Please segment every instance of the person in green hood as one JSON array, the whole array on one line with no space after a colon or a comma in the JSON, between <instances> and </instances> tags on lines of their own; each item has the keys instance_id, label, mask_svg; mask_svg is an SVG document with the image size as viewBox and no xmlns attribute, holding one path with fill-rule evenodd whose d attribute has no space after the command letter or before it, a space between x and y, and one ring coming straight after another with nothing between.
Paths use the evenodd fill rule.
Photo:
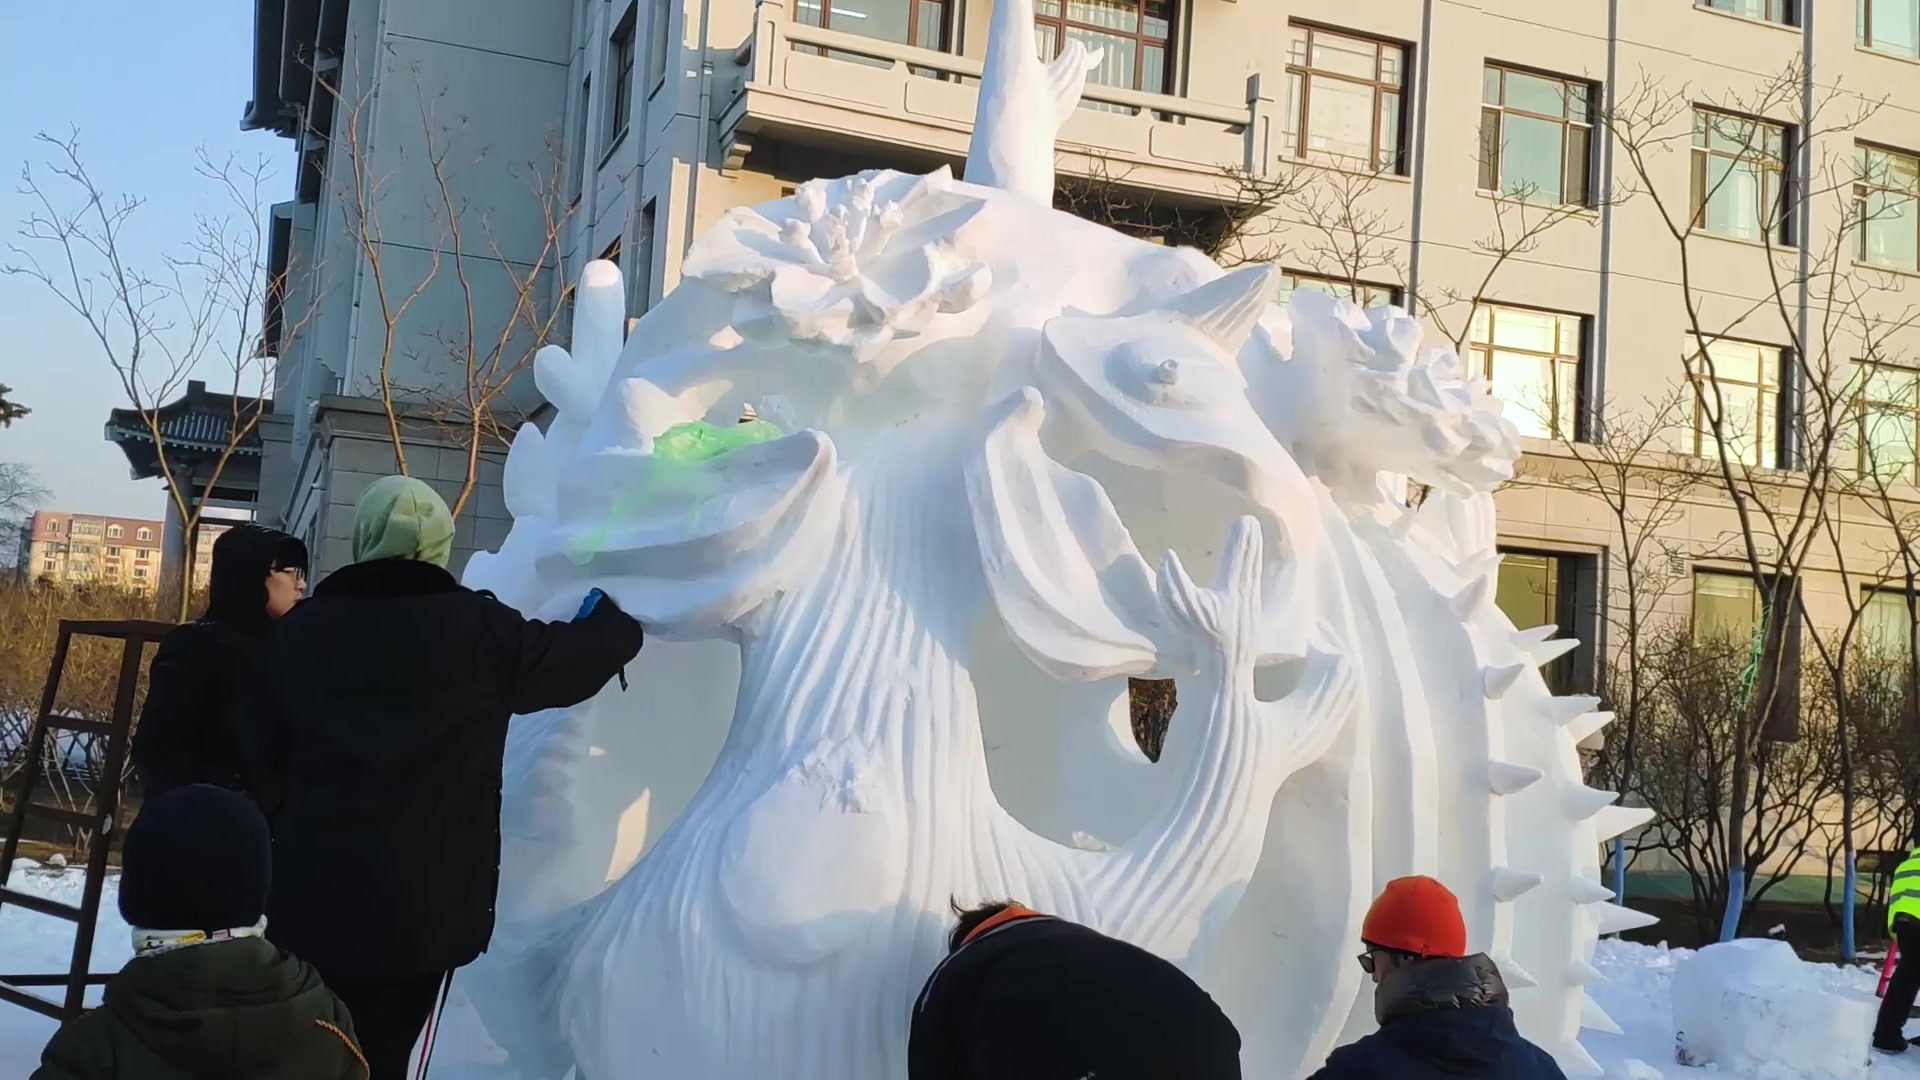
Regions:
<instances>
[{"instance_id":1,"label":"person in green hood","mask_svg":"<svg viewBox=\"0 0 1920 1080\"><path fill-rule=\"evenodd\" d=\"M65 1023L48 1044L32 1080L205 1080L216 1077L255 1080L368 1080L370 1071L355 1040L348 1011L312 968L265 940L263 915L272 871L272 850L265 820L248 797L213 785L187 785L147 800L124 842L118 907L133 930L135 956L106 984L103 1006Z\"/></svg>"},{"instance_id":2,"label":"person in green hood","mask_svg":"<svg viewBox=\"0 0 1920 1080\"><path fill-rule=\"evenodd\" d=\"M375 1080L401 1080L417 1051L424 1064L432 1048L430 1018L443 1002L452 972L483 953L492 935L500 856L500 816L504 745L512 715L569 707L593 697L635 657L643 642L642 626L596 588L570 621L530 620L491 595L463 587L448 569L456 525L439 493L421 480L393 475L370 484L358 502L353 531L354 563L329 575L275 627L272 658L275 789L283 793L272 819L277 866L268 908L274 941L310 962L349 1007Z\"/></svg>"}]
</instances>

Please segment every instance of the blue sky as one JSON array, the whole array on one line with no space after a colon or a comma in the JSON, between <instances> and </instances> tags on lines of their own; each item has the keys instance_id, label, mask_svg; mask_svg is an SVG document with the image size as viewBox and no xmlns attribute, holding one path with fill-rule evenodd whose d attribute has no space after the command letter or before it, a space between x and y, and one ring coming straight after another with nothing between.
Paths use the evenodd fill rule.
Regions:
<instances>
[{"instance_id":1,"label":"blue sky","mask_svg":"<svg viewBox=\"0 0 1920 1080\"><path fill-rule=\"evenodd\" d=\"M46 159L33 137L41 129L61 136L77 127L85 161L105 191L140 195L148 199L128 237L137 258L154 263L191 237L196 213L223 212L221 198L194 171L198 147L221 159L233 153L248 163L265 154L276 172L269 200L291 191L291 143L266 134L240 132L239 120L250 93L252 9L250 0L0 0L0 234L0 265L8 261L29 203L16 192L21 165ZM123 455L101 435L108 409L126 404L120 386L82 321L30 278L0 276L0 382L12 386L34 413L0 432L0 461L28 463L52 492L47 508L144 517L161 517L165 497L157 481L132 482Z\"/></svg>"}]
</instances>

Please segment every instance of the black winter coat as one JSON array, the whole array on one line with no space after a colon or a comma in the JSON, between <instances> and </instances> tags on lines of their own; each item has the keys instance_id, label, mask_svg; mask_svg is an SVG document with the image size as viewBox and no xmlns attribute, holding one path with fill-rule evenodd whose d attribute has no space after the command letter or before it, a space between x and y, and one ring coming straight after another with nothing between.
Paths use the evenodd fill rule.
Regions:
<instances>
[{"instance_id":1,"label":"black winter coat","mask_svg":"<svg viewBox=\"0 0 1920 1080\"><path fill-rule=\"evenodd\" d=\"M269 783L255 768L259 726L257 722L273 625L266 611L265 577L278 566L306 566L305 546L287 534L250 523L234 527L216 541L210 575L208 608L199 620L176 627L160 644L150 665L148 692L129 751L143 794L149 798L176 787L204 783L248 793L260 802L271 802L273 793L259 789Z\"/></svg>"},{"instance_id":2,"label":"black winter coat","mask_svg":"<svg viewBox=\"0 0 1920 1080\"><path fill-rule=\"evenodd\" d=\"M1376 989L1376 1013L1382 1026L1378 1031L1332 1052L1325 1065L1309 1080L1564 1080L1564 1075L1551 1056L1519 1035L1508 1002L1508 992L1496 966L1486 955L1477 955L1461 959L1427 959L1397 967Z\"/></svg>"},{"instance_id":3,"label":"black winter coat","mask_svg":"<svg viewBox=\"0 0 1920 1080\"><path fill-rule=\"evenodd\" d=\"M130 960L106 985L103 1006L65 1023L46 1046L33 1080L204 1080L215 1077L237 1080L368 1080L369 1070L354 1040L349 1013L310 967L257 937L198 945Z\"/></svg>"},{"instance_id":4,"label":"black winter coat","mask_svg":"<svg viewBox=\"0 0 1920 1080\"><path fill-rule=\"evenodd\" d=\"M1239 1033L1211 997L1173 964L1142 949L1065 920L1037 916L993 927L951 955L928 981L912 1017L908 1056L911 1080L1239 1080Z\"/></svg>"},{"instance_id":5,"label":"black winter coat","mask_svg":"<svg viewBox=\"0 0 1920 1080\"><path fill-rule=\"evenodd\" d=\"M585 618L565 624L529 620L487 594L462 587L446 570L424 562L390 559L348 566L332 574L276 627L273 658L278 704L271 753L284 795L269 815L275 838L274 877L268 911L270 937L332 978L423 975L461 967L484 951L492 934L500 852L500 812L504 747L510 715L574 705L593 696L636 655L642 643L641 625L605 599Z\"/></svg>"}]
</instances>

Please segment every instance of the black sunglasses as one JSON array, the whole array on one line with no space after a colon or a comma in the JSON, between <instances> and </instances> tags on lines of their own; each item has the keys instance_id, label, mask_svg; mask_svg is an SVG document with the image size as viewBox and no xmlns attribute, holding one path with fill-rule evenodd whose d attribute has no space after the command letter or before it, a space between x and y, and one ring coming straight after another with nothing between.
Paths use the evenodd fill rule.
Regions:
<instances>
[{"instance_id":1,"label":"black sunglasses","mask_svg":"<svg viewBox=\"0 0 1920 1080\"><path fill-rule=\"evenodd\" d=\"M1357 958L1359 965L1364 973L1371 975L1375 972L1375 960L1373 951L1369 951L1359 955Z\"/></svg>"}]
</instances>

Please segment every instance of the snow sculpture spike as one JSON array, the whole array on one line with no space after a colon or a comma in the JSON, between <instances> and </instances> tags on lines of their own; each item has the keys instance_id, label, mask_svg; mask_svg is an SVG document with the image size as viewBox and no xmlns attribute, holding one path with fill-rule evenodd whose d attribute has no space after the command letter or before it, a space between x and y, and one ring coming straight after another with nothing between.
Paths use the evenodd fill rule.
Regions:
<instances>
[{"instance_id":1,"label":"snow sculpture spike","mask_svg":"<svg viewBox=\"0 0 1920 1080\"><path fill-rule=\"evenodd\" d=\"M1268 264L1257 264L1226 275L1176 298L1165 310L1201 331L1229 353L1238 353L1272 299L1279 277L1277 268Z\"/></svg>"},{"instance_id":2,"label":"snow sculpture spike","mask_svg":"<svg viewBox=\"0 0 1920 1080\"><path fill-rule=\"evenodd\" d=\"M1390 538L1397 542L1404 542L1409 538L1419 519L1418 511L1414 509L1408 509L1398 513L1388 528Z\"/></svg>"},{"instance_id":3,"label":"snow sculpture spike","mask_svg":"<svg viewBox=\"0 0 1920 1080\"><path fill-rule=\"evenodd\" d=\"M1600 1076L1603 1072L1602 1067L1580 1043L1570 1040L1556 1055L1564 1071L1571 1075L1582 1076Z\"/></svg>"},{"instance_id":4,"label":"snow sculpture spike","mask_svg":"<svg viewBox=\"0 0 1920 1080\"><path fill-rule=\"evenodd\" d=\"M1588 987L1600 984L1607 981L1605 976L1589 962L1584 960L1575 960L1569 967L1569 978L1576 985L1583 987Z\"/></svg>"},{"instance_id":5,"label":"snow sculpture spike","mask_svg":"<svg viewBox=\"0 0 1920 1080\"><path fill-rule=\"evenodd\" d=\"M1501 699L1529 669L1529 664L1521 663L1502 667L1488 667L1483 674L1483 692L1488 699Z\"/></svg>"},{"instance_id":6,"label":"snow sculpture spike","mask_svg":"<svg viewBox=\"0 0 1920 1080\"><path fill-rule=\"evenodd\" d=\"M1499 796L1509 796L1524 790L1541 780L1544 774L1540 769L1508 762L1496 761L1489 765L1489 785L1492 793Z\"/></svg>"},{"instance_id":7,"label":"snow sculpture spike","mask_svg":"<svg viewBox=\"0 0 1920 1080\"><path fill-rule=\"evenodd\" d=\"M1510 989L1526 989L1538 987L1540 983L1510 956L1502 954L1493 957L1496 966Z\"/></svg>"},{"instance_id":8,"label":"snow sculpture spike","mask_svg":"<svg viewBox=\"0 0 1920 1080\"><path fill-rule=\"evenodd\" d=\"M1594 826L1597 840L1604 842L1643 827L1654 819L1655 813L1651 808L1622 806L1615 803L1604 807L1594 816Z\"/></svg>"},{"instance_id":9,"label":"snow sculpture spike","mask_svg":"<svg viewBox=\"0 0 1920 1080\"><path fill-rule=\"evenodd\" d=\"M1505 867L1496 867L1492 873L1492 888L1496 898L1502 902L1510 903L1544 883L1544 876L1538 873Z\"/></svg>"},{"instance_id":10,"label":"snow sculpture spike","mask_svg":"<svg viewBox=\"0 0 1920 1080\"><path fill-rule=\"evenodd\" d=\"M1623 1031L1616 1021L1599 1006L1589 994L1583 1001L1581 1015L1581 1026L1586 1029L1594 1030L1613 1035L1623 1035Z\"/></svg>"},{"instance_id":11,"label":"snow sculpture spike","mask_svg":"<svg viewBox=\"0 0 1920 1080\"><path fill-rule=\"evenodd\" d=\"M1614 721L1616 714L1610 711L1595 711L1584 713L1570 721L1566 726L1568 736L1578 745Z\"/></svg>"},{"instance_id":12,"label":"snow sculpture spike","mask_svg":"<svg viewBox=\"0 0 1920 1080\"><path fill-rule=\"evenodd\" d=\"M1102 52L1089 50L1079 41L1069 41L1052 63L1043 66L1034 49L1034 17L1032 0L999 0L992 7L988 43L964 177L967 182L1004 189L1049 206L1054 192L1054 145L1057 132L1078 105L1089 72L1100 62Z\"/></svg>"},{"instance_id":13,"label":"snow sculpture spike","mask_svg":"<svg viewBox=\"0 0 1920 1080\"><path fill-rule=\"evenodd\" d=\"M1576 904L1584 905L1610 901L1614 897L1613 891L1595 880L1576 879L1571 890L1571 897Z\"/></svg>"},{"instance_id":14,"label":"snow sculpture spike","mask_svg":"<svg viewBox=\"0 0 1920 1080\"><path fill-rule=\"evenodd\" d=\"M1581 643L1575 638L1557 638L1540 642L1523 648L1535 666L1542 666L1574 650Z\"/></svg>"},{"instance_id":15,"label":"snow sculpture spike","mask_svg":"<svg viewBox=\"0 0 1920 1080\"><path fill-rule=\"evenodd\" d=\"M1453 597L1451 604L1454 613L1464 620L1473 618L1486 603L1491 593L1491 581L1484 576L1472 580Z\"/></svg>"},{"instance_id":16,"label":"snow sculpture spike","mask_svg":"<svg viewBox=\"0 0 1920 1080\"><path fill-rule=\"evenodd\" d=\"M1494 576L1503 561L1503 556L1498 552L1491 552L1472 557L1456 565L1456 570L1463 580Z\"/></svg>"},{"instance_id":17,"label":"snow sculpture spike","mask_svg":"<svg viewBox=\"0 0 1920 1080\"><path fill-rule=\"evenodd\" d=\"M1570 794L1568 802L1570 812L1575 820L1583 821L1593 818L1607 807L1614 804L1618 797L1617 793L1583 786L1578 787Z\"/></svg>"},{"instance_id":18,"label":"snow sculpture spike","mask_svg":"<svg viewBox=\"0 0 1920 1080\"><path fill-rule=\"evenodd\" d=\"M1516 646L1524 651L1532 648L1553 638L1559 627L1551 623L1513 632L1512 639Z\"/></svg>"},{"instance_id":19,"label":"snow sculpture spike","mask_svg":"<svg viewBox=\"0 0 1920 1080\"><path fill-rule=\"evenodd\" d=\"M1600 902L1589 907L1596 913L1599 933L1604 935L1621 933L1654 925L1659 921L1656 917L1610 902Z\"/></svg>"},{"instance_id":20,"label":"snow sculpture spike","mask_svg":"<svg viewBox=\"0 0 1920 1080\"><path fill-rule=\"evenodd\" d=\"M1600 702L1599 698L1589 695L1570 695L1554 698L1550 707L1556 724L1564 727L1582 716L1595 710Z\"/></svg>"}]
</instances>

